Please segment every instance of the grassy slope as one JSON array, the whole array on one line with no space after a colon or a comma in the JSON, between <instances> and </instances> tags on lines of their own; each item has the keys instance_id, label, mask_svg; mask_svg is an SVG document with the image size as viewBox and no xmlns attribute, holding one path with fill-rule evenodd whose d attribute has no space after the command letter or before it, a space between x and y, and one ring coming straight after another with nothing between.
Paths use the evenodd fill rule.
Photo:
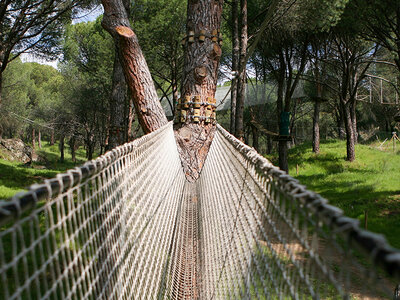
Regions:
<instances>
[{"instance_id":1,"label":"grassy slope","mask_svg":"<svg viewBox=\"0 0 400 300\"><path fill-rule=\"evenodd\" d=\"M81 164L85 161L85 154L83 149L77 150L77 163L72 162L70 153L66 150L65 155L65 163L59 163L59 156L58 145L51 146L44 142L42 150L37 150L37 153L45 156L48 161L46 169L37 169L37 166L27 167L23 164L18 162L13 162L2 159L0 159L0 199L8 198L14 195L15 193L23 190L30 185L34 183L40 182L44 179L53 177L58 173L62 172L75 166Z\"/></svg>"},{"instance_id":2,"label":"grassy slope","mask_svg":"<svg viewBox=\"0 0 400 300\"><path fill-rule=\"evenodd\" d=\"M321 154L317 156L311 152L311 144L305 144L291 149L289 155L290 169L289 173L298 179L310 189L319 193L328 200L331 204L343 209L346 215L360 220L360 224L364 224L364 211L368 211L368 229L375 232L384 234L393 246L400 248L400 153L382 152L365 145L356 145L356 161L351 163L345 161L346 145L344 141L326 141L321 144ZM296 164L299 164L299 174L296 175Z\"/></svg>"}]
</instances>

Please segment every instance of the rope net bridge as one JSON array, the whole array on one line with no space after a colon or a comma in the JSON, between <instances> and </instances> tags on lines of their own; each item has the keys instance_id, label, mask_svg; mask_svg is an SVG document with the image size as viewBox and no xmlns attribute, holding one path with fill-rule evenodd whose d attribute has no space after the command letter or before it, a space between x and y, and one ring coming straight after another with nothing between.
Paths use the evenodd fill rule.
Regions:
<instances>
[{"instance_id":1,"label":"rope net bridge","mask_svg":"<svg viewBox=\"0 0 400 300\"><path fill-rule=\"evenodd\" d=\"M200 178L195 184L187 182L181 168L171 123L157 131L116 149L97 159L41 184L32 186L29 191L15 196L9 201L0 201L0 299L343 299L374 299L391 298L400 273L400 253L388 245L384 238L360 229L355 220L344 217L339 209L331 206L319 195L309 191L297 181L275 167L251 148L241 143L218 125L217 131Z\"/></svg>"}]
</instances>

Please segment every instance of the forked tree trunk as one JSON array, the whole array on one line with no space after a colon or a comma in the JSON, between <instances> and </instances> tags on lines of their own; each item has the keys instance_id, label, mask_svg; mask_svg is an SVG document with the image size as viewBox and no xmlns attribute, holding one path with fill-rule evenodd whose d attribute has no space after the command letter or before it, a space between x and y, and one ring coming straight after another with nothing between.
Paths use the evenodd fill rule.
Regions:
<instances>
[{"instance_id":1,"label":"forked tree trunk","mask_svg":"<svg viewBox=\"0 0 400 300\"><path fill-rule=\"evenodd\" d=\"M102 26L112 35L117 46L120 50L120 56L127 84L134 100L135 109L138 115L139 122L145 133L151 132L167 124L167 119L160 103L158 97L151 75L135 34L130 27L128 16L122 0L102 0L104 11Z\"/></svg>"},{"instance_id":2,"label":"forked tree trunk","mask_svg":"<svg viewBox=\"0 0 400 300\"><path fill-rule=\"evenodd\" d=\"M230 130L231 133L235 133L235 122L236 114L237 92L238 71L239 59L239 43L238 20L238 0L233 0L232 3L232 74L233 76L231 86L231 107Z\"/></svg>"},{"instance_id":3,"label":"forked tree trunk","mask_svg":"<svg viewBox=\"0 0 400 300\"><path fill-rule=\"evenodd\" d=\"M207 112L208 103L214 102L217 80L217 76L219 61L221 54L221 50L218 39L218 34L220 31L222 8L223 1L196 0L189 0L187 12L187 36L185 46L185 57L181 96L183 100L200 103L198 112L201 117L197 120L191 116L196 112L194 105L186 110L182 110L188 116L183 122L179 122L175 127L175 135L182 163L183 169L187 179L192 182L196 180L199 176L203 166L215 132L215 126L210 119L205 119ZM204 39L199 38L202 35Z\"/></svg>"},{"instance_id":4,"label":"forked tree trunk","mask_svg":"<svg viewBox=\"0 0 400 300\"><path fill-rule=\"evenodd\" d=\"M244 127L243 121L244 107L244 103L246 95L245 84L246 86L246 66L247 44L247 0L241 0L240 3L241 12L240 19L240 27L241 31L240 42L240 48L239 71L239 76L237 86L238 91L236 109L235 130L235 134L237 138L243 141Z\"/></svg>"},{"instance_id":5,"label":"forked tree trunk","mask_svg":"<svg viewBox=\"0 0 400 300\"><path fill-rule=\"evenodd\" d=\"M181 98L200 103L199 120L195 123L194 117L190 117L194 112L194 104L189 104L188 113L185 121L175 126L175 136L185 175L189 181L195 181L199 176L213 138L215 130L215 125L205 118L208 105L204 104L213 102L217 81L217 73L221 50L218 35L214 31L219 32L220 28L222 8L223 1L196 0L189 0L188 6L187 29L187 34L194 33L191 38L187 37L185 49L185 64L182 83ZM137 37L130 27L129 21L122 0L101 0L104 7L103 27L113 36L115 42L120 48L121 59L126 80L132 94L139 121L145 133L156 130L167 123L167 119L159 101L149 70L138 43ZM200 33L203 33L204 39L200 39Z\"/></svg>"}]
</instances>

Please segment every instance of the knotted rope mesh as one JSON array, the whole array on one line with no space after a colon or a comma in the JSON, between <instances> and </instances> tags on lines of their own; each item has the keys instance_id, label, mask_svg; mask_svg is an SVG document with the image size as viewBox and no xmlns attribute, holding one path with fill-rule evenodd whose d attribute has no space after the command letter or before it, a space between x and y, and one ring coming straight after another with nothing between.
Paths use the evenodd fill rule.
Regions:
<instances>
[{"instance_id":1,"label":"knotted rope mesh","mask_svg":"<svg viewBox=\"0 0 400 300\"><path fill-rule=\"evenodd\" d=\"M159 130L114 150L106 155L39 185L32 186L28 193L18 194L10 200L0 202L0 298L5 299L244 299L379 299L391 297L400 271L400 253L389 246L382 237L360 229L356 221L343 216L340 210L327 204L320 196L307 190L294 179L279 170L249 147L238 141L219 125L200 178L195 184L187 182L182 171L171 123Z\"/></svg>"}]
</instances>

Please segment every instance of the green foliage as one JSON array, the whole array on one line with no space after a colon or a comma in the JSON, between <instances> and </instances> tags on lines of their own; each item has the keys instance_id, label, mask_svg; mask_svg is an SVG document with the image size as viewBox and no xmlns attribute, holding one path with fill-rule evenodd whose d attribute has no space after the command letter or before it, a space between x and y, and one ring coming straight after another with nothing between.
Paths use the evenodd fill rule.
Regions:
<instances>
[{"instance_id":1,"label":"green foliage","mask_svg":"<svg viewBox=\"0 0 400 300\"><path fill-rule=\"evenodd\" d=\"M181 45L181 41L185 33L186 21L186 1L178 0L139 0L134 2L132 8L133 28L138 37L140 44L153 77L157 84L165 90L171 88L168 93L171 93L174 85L176 88L179 81L183 63L183 50Z\"/></svg>"},{"instance_id":2,"label":"green foliage","mask_svg":"<svg viewBox=\"0 0 400 300\"><path fill-rule=\"evenodd\" d=\"M14 59L4 73L3 92L2 103L0 110L2 117L0 120L0 129L7 137L22 136L26 128L33 125L37 130L46 130L53 125L55 107L61 100L60 82L63 80L61 74L53 67L36 63L22 63L20 59Z\"/></svg>"},{"instance_id":3,"label":"green foliage","mask_svg":"<svg viewBox=\"0 0 400 300\"><path fill-rule=\"evenodd\" d=\"M60 66L64 79L63 89L65 101L68 105L61 108L64 112L59 121L60 126L59 130L64 132L65 136L73 136L83 139L89 152L92 152L97 142L104 146L107 133L107 121L109 113L109 100L111 96L113 64L114 58L114 44L110 35L102 28L101 23L102 18L100 16L95 22L79 23L68 27L66 32L63 46L64 52L63 60Z\"/></svg>"}]
</instances>

